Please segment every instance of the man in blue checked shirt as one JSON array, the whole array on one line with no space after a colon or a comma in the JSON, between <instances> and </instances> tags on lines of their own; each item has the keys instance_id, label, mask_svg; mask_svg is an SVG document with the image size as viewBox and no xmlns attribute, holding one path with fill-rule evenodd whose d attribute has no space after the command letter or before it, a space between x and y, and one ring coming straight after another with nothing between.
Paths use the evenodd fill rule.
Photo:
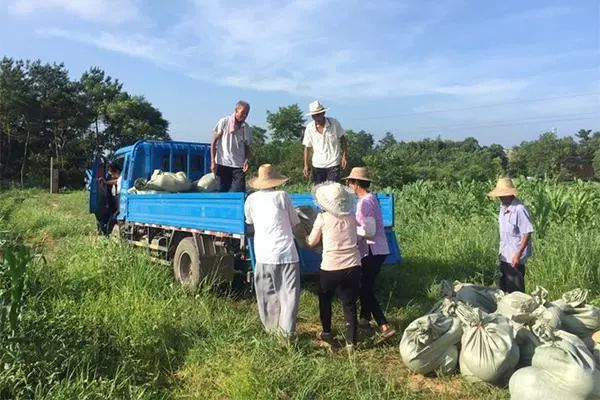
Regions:
<instances>
[{"instance_id":1,"label":"man in blue checked shirt","mask_svg":"<svg viewBox=\"0 0 600 400\"><path fill-rule=\"evenodd\" d=\"M500 289L507 293L516 291L525 292L525 265L531 254L531 233L534 231L529 210L517 197L517 190L510 178L500 178L492 191L487 196L500 198L501 203L498 217L500 238L499 255L499 266L501 275L499 283Z\"/></svg>"}]
</instances>

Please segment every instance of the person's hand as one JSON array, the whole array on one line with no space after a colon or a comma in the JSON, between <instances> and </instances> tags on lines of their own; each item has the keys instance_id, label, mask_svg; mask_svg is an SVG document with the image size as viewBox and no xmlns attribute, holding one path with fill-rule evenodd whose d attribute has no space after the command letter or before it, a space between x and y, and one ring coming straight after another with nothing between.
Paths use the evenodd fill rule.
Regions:
<instances>
[{"instance_id":1,"label":"person's hand","mask_svg":"<svg viewBox=\"0 0 600 400\"><path fill-rule=\"evenodd\" d=\"M514 254L511 261L511 265L514 269L520 262L521 255L520 252L518 252Z\"/></svg>"},{"instance_id":2,"label":"person's hand","mask_svg":"<svg viewBox=\"0 0 600 400\"><path fill-rule=\"evenodd\" d=\"M304 177L307 178L308 178L309 174L309 169L307 165L305 165L303 171Z\"/></svg>"},{"instance_id":3,"label":"person's hand","mask_svg":"<svg viewBox=\"0 0 600 400\"><path fill-rule=\"evenodd\" d=\"M343 155L341 161L341 165L342 169L346 169L347 165L347 160L345 155Z\"/></svg>"},{"instance_id":4,"label":"person's hand","mask_svg":"<svg viewBox=\"0 0 600 400\"><path fill-rule=\"evenodd\" d=\"M101 183L105 183L105 181L104 177L98 177L97 180Z\"/></svg>"},{"instance_id":5,"label":"person's hand","mask_svg":"<svg viewBox=\"0 0 600 400\"><path fill-rule=\"evenodd\" d=\"M245 174L248 171L249 167L249 163L247 159L246 159L243 164L242 170Z\"/></svg>"},{"instance_id":6,"label":"person's hand","mask_svg":"<svg viewBox=\"0 0 600 400\"><path fill-rule=\"evenodd\" d=\"M211 173L215 174L216 169L216 165L214 161L211 161L211 164L210 169Z\"/></svg>"}]
</instances>

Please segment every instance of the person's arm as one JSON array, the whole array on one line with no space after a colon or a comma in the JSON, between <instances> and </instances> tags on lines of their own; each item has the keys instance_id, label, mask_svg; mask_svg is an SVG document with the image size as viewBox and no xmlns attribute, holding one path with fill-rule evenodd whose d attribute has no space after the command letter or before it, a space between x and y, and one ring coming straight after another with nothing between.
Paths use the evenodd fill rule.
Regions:
<instances>
[{"instance_id":1,"label":"person's arm","mask_svg":"<svg viewBox=\"0 0 600 400\"><path fill-rule=\"evenodd\" d=\"M244 163L242 169L245 174L248 171L249 167L249 161L251 157L251 151L250 146L246 143L244 144L245 152L245 158Z\"/></svg>"},{"instance_id":2,"label":"person's arm","mask_svg":"<svg viewBox=\"0 0 600 400\"><path fill-rule=\"evenodd\" d=\"M361 237L371 237L375 236L376 232L376 223L374 210L370 206L368 203L363 201L358 204L356 213L357 231L357 235Z\"/></svg>"},{"instance_id":3,"label":"person's arm","mask_svg":"<svg viewBox=\"0 0 600 400\"><path fill-rule=\"evenodd\" d=\"M531 234L534 230L531 220L531 217L529 211L526 207L523 206L518 208L517 215L517 224L519 231L521 235L521 239L519 243L519 247L513 256L511 262L512 267L516 267L520 262L523 253L527 247L530 241Z\"/></svg>"},{"instance_id":4,"label":"person's arm","mask_svg":"<svg viewBox=\"0 0 600 400\"><path fill-rule=\"evenodd\" d=\"M307 178L309 177L310 168L309 168L310 148L305 146L304 149L304 170L303 168L304 177Z\"/></svg>"},{"instance_id":5,"label":"person's arm","mask_svg":"<svg viewBox=\"0 0 600 400\"><path fill-rule=\"evenodd\" d=\"M251 207L251 197L247 197L246 201L244 206L245 218L246 223L250 225L253 224L252 212Z\"/></svg>"},{"instance_id":6,"label":"person's arm","mask_svg":"<svg viewBox=\"0 0 600 400\"><path fill-rule=\"evenodd\" d=\"M210 169L213 174L215 173L216 166L215 159L216 149L216 145L220 137L220 135L215 131L213 134L211 141L210 155L211 159L211 164Z\"/></svg>"},{"instance_id":7,"label":"person's arm","mask_svg":"<svg viewBox=\"0 0 600 400\"><path fill-rule=\"evenodd\" d=\"M347 163L347 143L346 138L345 136L341 136L340 138L340 142L342 151L341 168L343 169L346 169Z\"/></svg>"},{"instance_id":8,"label":"person's arm","mask_svg":"<svg viewBox=\"0 0 600 400\"><path fill-rule=\"evenodd\" d=\"M296 211L293 207L293 205L290 197L285 192L285 208L287 211L290 222L290 225L292 228L301 223L300 219Z\"/></svg>"},{"instance_id":9,"label":"person's arm","mask_svg":"<svg viewBox=\"0 0 600 400\"><path fill-rule=\"evenodd\" d=\"M374 218L372 217L365 217L360 224L357 224L357 235L363 237L365 237L369 238L375 236L376 232L376 222Z\"/></svg>"},{"instance_id":10,"label":"person's arm","mask_svg":"<svg viewBox=\"0 0 600 400\"><path fill-rule=\"evenodd\" d=\"M306 244L310 247L314 247L315 246L321 241L322 233L322 214L319 214L315 220L313 227L310 234L309 235L306 240Z\"/></svg>"},{"instance_id":11,"label":"person's arm","mask_svg":"<svg viewBox=\"0 0 600 400\"><path fill-rule=\"evenodd\" d=\"M312 146L311 134L309 128L310 125L305 128L305 130L304 135L302 143L304 146L304 167L303 171L305 179L306 178L308 178L310 170L309 165L310 149Z\"/></svg>"},{"instance_id":12,"label":"person's arm","mask_svg":"<svg viewBox=\"0 0 600 400\"><path fill-rule=\"evenodd\" d=\"M526 233L521 235L521 240L519 244L519 248L518 249L513 256L511 264L513 268L520 264L520 260L524 250L525 250L529 242L530 238L530 233Z\"/></svg>"}]
</instances>

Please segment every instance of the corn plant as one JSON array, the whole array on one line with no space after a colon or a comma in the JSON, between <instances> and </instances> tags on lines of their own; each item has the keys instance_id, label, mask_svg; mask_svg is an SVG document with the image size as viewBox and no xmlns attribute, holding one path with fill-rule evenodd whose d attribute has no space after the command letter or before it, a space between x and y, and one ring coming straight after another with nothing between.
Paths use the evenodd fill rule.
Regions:
<instances>
[{"instance_id":1,"label":"corn plant","mask_svg":"<svg viewBox=\"0 0 600 400\"><path fill-rule=\"evenodd\" d=\"M0 242L0 280L1 284L0 291L0 329L6 331L6 325L8 321L10 336L14 336L17 331L22 309L25 299L25 287L27 276L27 269L34 259L34 255L30 248L17 242L6 239Z\"/></svg>"}]
</instances>

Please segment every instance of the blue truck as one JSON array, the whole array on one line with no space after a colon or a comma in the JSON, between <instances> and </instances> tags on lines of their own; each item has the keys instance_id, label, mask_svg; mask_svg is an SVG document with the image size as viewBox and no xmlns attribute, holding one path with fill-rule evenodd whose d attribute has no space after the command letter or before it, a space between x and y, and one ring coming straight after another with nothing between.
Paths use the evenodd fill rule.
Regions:
<instances>
[{"instance_id":1,"label":"blue truck","mask_svg":"<svg viewBox=\"0 0 600 400\"><path fill-rule=\"evenodd\" d=\"M119 211L112 235L138 247L146 249L154 260L172 267L176 280L186 286L195 287L203 278L214 277L221 281L233 281L235 274L242 274L251 284L254 265L254 254L252 226L245 224L244 211L245 193L202 193L198 192L141 194L128 192L138 178L149 178L155 169L172 172L184 171L191 180L196 180L210 171L210 144L172 141L148 141L144 140L118 150L112 156L110 162L121 166L122 183L117 202ZM97 157L88 173L89 209L99 220L107 208L107 187L97 179L106 176L107 160ZM378 194L391 253L386 260L386 264L397 264L401 262L401 255L393 229L394 223L394 194ZM299 246L302 274L318 273L321 258L320 254ZM310 193L290 194L294 207L307 206L317 208Z\"/></svg>"}]
</instances>

